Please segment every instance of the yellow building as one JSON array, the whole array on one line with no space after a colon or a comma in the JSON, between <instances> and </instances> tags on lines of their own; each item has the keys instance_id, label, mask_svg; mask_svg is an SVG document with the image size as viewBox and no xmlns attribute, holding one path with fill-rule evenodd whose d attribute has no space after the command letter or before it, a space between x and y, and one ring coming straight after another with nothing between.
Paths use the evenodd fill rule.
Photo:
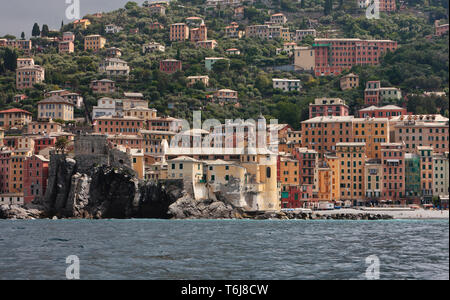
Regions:
<instances>
[{"instance_id":1,"label":"yellow building","mask_svg":"<svg viewBox=\"0 0 450 300\"><path fill-rule=\"evenodd\" d=\"M340 202L340 180L341 176L340 167L340 163L339 158L335 155L334 155L329 154L325 155L325 160L327 164L331 170L331 199L337 202Z\"/></svg>"},{"instance_id":2,"label":"yellow building","mask_svg":"<svg viewBox=\"0 0 450 300\"><path fill-rule=\"evenodd\" d=\"M20 129L25 125L31 122L32 120L32 114L29 112L24 110L13 108L15 109L11 109L0 111L0 127L3 127L3 129L8 129L14 127Z\"/></svg>"},{"instance_id":3,"label":"yellow building","mask_svg":"<svg viewBox=\"0 0 450 300\"><path fill-rule=\"evenodd\" d=\"M161 162L156 162L150 165L146 168L145 178L148 180L156 182L159 180L164 180L168 179L168 166L167 162L163 161L159 161Z\"/></svg>"},{"instance_id":4,"label":"yellow building","mask_svg":"<svg viewBox=\"0 0 450 300\"><path fill-rule=\"evenodd\" d=\"M366 161L365 148L365 143L360 143L355 142L351 143L336 143L336 155L338 158L340 165L340 196L341 200L348 200L352 201L354 206L361 205L364 201L365 194L364 185L365 187L364 179L365 159Z\"/></svg>"},{"instance_id":5,"label":"yellow building","mask_svg":"<svg viewBox=\"0 0 450 300\"><path fill-rule=\"evenodd\" d=\"M201 161L185 156L181 156L174 159L168 161L168 179L181 179L185 181L194 183L199 182L203 179L203 164Z\"/></svg>"},{"instance_id":6,"label":"yellow building","mask_svg":"<svg viewBox=\"0 0 450 300\"><path fill-rule=\"evenodd\" d=\"M156 109L152 109L145 107L135 107L125 110L124 108L124 112L125 116L129 116L139 118L144 120L148 120L155 119L157 116L157 111Z\"/></svg>"},{"instance_id":7,"label":"yellow building","mask_svg":"<svg viewBox=\"0 0 450 300\"><path fill-rule=\"evenodd\" d=\"M79 28L83 29L83 30L87 29L90 24L91 26L91 23L89 19L79 19L81 20L76 20L73 22L74 28L74 29Z\"/></svg>"},{"instance_id":8,"label":"yellow building","mask_svg":"<svg viewBox=\"0 0 450 300\"><path fill-rule=\"evenodd\" d=\"M59 96L53 96L43 100L37 103L38 105L38 119L57 119L66 121L70 121L74 120L74 104L71 102Z\"/></svg>"},{"instance_id":9,"label":"yellow building","mask_svg":"<svg viewBox=\"0 0 450 300\"><path fill-rule=\"evenodd\" d=\"M299 162L290 155L285 155L280 157L279 172L279 179L281 186L282 191L288 191L287 187L290 185L299 185Z\"/></svg>"},{"instance_id":10,"label":"yellow building","mask_svg":"<svg viewBox=\"0 0 450 300\"><path fill-rule=\"evenodd\" d=\"M354 118L353 121L353 132L354 142L360 142L366 144L366 154L367 158L372 159L381 159L381 143L389 143L389 122L388 118Z\"/></svg>"},{"instance_id":11,"label":"yellow building","mask_svg":"<svg viewBox=\"0 0 450 300\"><path fill-rule=\"evenodd\" d=\"M131 156L133 170L136 171L137 175L139 179L144 179L145 175L145 174L144 153L142 149L134 149L128 148L126 149L127 153Z\"/></svg>"},{"instance_id":12,"label":"yellow building","mask_svg":"<svg viewBox=\"0 0 450 300\"><path fill-rule=\"evenodd\" d=\"M104 48L106 43L106 38L103 37L99 35L90 35L85 37L84 49L85 51L90 50L94 51L94 52Z\"/></svg>"},{"instance_id":13,"label":"yellow building","mask_svg":"<svg viewBox=\"0 0 450 300\"><path fill-rule=\"evenodd\" d=\"M259 193L252 194L248 194L247 198L252 198L254 199L249 201L256 204L253 209L261 211L279 211L281 208L281 204L279 200L277 181L277 157L272 153L268 152L265 154L242 154L240 159L241 165L247 169L247 186L249 190L252 190Z\"/></svg>"},{"instance_id":14,"label":"yellow building","mask_svg":"<svg viewBox=\"0 0 450 300\"><path fill-rule=\"evenodd\" d=\"M376 199L381 197L382 190L383 174L383 167L380 159L376 160L370 160L366 161L365 166L365 194L366 200L370 201L372 199Z\"/></svg>"}]
</instances>

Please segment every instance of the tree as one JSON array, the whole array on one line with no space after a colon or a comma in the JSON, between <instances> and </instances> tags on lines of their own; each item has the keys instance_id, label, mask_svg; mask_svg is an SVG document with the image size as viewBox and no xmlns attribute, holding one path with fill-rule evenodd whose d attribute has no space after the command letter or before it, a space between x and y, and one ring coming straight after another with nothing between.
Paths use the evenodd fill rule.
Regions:
<instances>
[{"instance_id":1,"label":"tree","mask_svg":"<svg viewBox=\"0 0 450 300\"><path fill-rule=\"evenodd\" d=\"M305 0L301 0L300 6L303 10L305 7Z\"/></svg>"},{"instance_id":2,"label":"tree","mask_svg":"<svg viewBox=\"0 0 450 300\"><path fill-rule=\"evenodd\" d=\"M3 58L4 64L3 62L4 67L6 70L15 71L17 67L17 60L18 56L16 52L15 51L10 49L11 48L6 48L4 54L3 53Z\"/></svg>"},{"instance_id":3,"label":"tree","mask_svg":"<svg viewBox=\"0 0 450 300\"><path fill-rule=\"evenodd\" d=\"M32 30L32 35L33 37L37 37L40 36L41 32L40 31L39 25L36 23L35 23Z\"/></svg>"},{"instance_id":4,"label":"tree","mask_svg":"<svg viewBox=\"0 0 450 300\"><path fill-rule=\"evenodd\" d=\"M57 141L55 143L55 147L57 151L57 152L61 152L63 155L67 147L69 142L67 138L63 136L60 137L58 137Z\"/></svg>"},{"instance_id":5,"label":"tree","mask_svg":"<svg viewBox=\"0 0 450 300\"><path fill-rule=\"evenodd\" d=\"M125 7L128 11L129 10L138 6L138 4L136 2L130 1L126 3Z\"/></svg>"},{"instance_id":6,"label":"tree","mask_svg":"<svg viewBox=\"0 0 450 300\"><path fill-rule=\"evenodd\" d=\"M21 34L21 39L24 40L25 38L25 34L23 31Z\"/></svg>"},{"instance_id":7,"label":"tree","mask_svg":"<svg viewBox=\"0 0 450 300\"><path fill-rule=\"evenodd\" d=\"M326 15L330 15L333 7L333 1L331 0L325 0L324 7L324 14Z\"/></svg>"},{"instance_id":8,"label":"tree","mask_svg":"<svg viewBox=\"0 0 450 300\"><path fill-rule=\"evenodd\" d=\"M49 28L47 24L44 24L42 27L41 36L43 37L47 37L49 33Z\"/></svg>"}]
</instances>

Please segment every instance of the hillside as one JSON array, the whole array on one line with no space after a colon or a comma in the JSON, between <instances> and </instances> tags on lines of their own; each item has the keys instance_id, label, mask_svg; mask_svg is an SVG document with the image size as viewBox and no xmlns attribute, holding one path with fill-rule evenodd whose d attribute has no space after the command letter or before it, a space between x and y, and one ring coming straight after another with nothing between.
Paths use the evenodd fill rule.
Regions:
<instances>
[{"instance_id":1,"label":"hillside","mask_svg":"<svg viewBox=\"0 0 450 300\"><path fill-rule=\"evenodd\" d=\"M382 14L380 20L367 20L363 10L356 8L356 1L335 1L333 9L329 15L324 15L323 8L324 1L305 0L303 4L292 0L270 1L258 1L246 7L243 20L236 20L231 9L205 10L203 0L183 1L170 1L165 16L150 16L148 9L131 2L121 9L103 14L102 18L87 16L93 24L85 30L73 29L72 24L63 25L59 33L72 30L76 36L74 54L60 55L57 48L41 37L33 40L35 62L46 68L46 79L44 84L36 85L36 89L25 90L28 98L20 103L13 103L13 96L21 92L15 89L15 66L9 66L8 62L12 54L0 48L0 109L15 107L31 111L36 115L36 102L44 98L44 91L68 88L81 93L88 111L96 104L98 96L94 96L89 88L90 80L104 78L97 73L98 64L106 54L104 49L98 53L83 52L84 36L91 34L101 34L107 38L106 47L118 47L123 50L122 59L128 62L132 72L129 80L118 81L119 92L115 97L120 97L124 91L142 92L152 108L156 108L161 114L188 119L192 118L192 110L203 110L203 118L254 118L262 112L267 118L274 117L297 128L302 120L308 118L308 104L318 97L339 97L346 100L353 112L362 106L364 85L369 80L381 80L383 86L395 86L402 89L403 94L419 94L425 91L448 91L449 74L448 51L448 36L428 38L434 31L434 19L447 19L448 1L425 1L408 1L408 8L392 14ZM356 66L350 71L361 76L360 88L343 92L339 88L339 77L314 77L307 73L275 71L272 67L292 64L291 59L285 55L276 55L276 49L283 47L283 42L277 39L268 41L246 38L238 40L225 38L224 28L233 21L237 21L243 29L248 24L260 24L269 19L270 13L283 12L288 18L288 26L291 30L307 28L311 25L318 31L318 36L357 38L392 39L398 41L399 49L394 53L387 54L378 66ZM197 49L191 42L170 42L168 24L183 22L190 16L202 17L208 29L208 39L215 39L219 45L215 50ZM439 113L448 116L449 104L448 97L418 98L407 104L409 110L415 113ZM219 88L227 88L239 91L240 107L214 104L206 101L206 95ZM301 78L303 88L301 92L282 93L272 89L272 78ZM204 67L204 57L226 57L225 49L238 48L242 55L229 57L231 63L217 64L209 73ZM183 61L183 71L168 76L159 71L159 61L166 58L175 58ZM207 89L200 85L186 88L186 77L193 75L209 75L211 86ZM142 46L152 40L166 46L166 53L142 54ZM105 25L112 23L123 27L123 31L116 34L105 34ZM156 20L166 28L159 30L151 30L148 25ZM84 111L78 109L75 116L85 117ZM131 34L130 29L139 28L139 33ZM303 44L311 44L313 39L304 39Z\"/></svg>"}]
</instances>

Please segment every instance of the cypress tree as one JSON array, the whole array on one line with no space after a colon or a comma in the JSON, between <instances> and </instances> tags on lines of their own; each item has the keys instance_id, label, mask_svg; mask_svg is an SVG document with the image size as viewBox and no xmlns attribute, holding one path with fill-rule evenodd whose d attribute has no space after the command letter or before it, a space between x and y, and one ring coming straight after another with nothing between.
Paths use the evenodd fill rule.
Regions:
<instances>
[{"instance_id":1,"label":"cypress tree","mask_svg":"<svg viewBox=\"0 0 450 300\"><path fill-rule=\"evenodd\" d=\"M36 23L35 23L32 30L32 35L33 37L37 37L40 36L40 29L38 24Z\"/></svg>"}]
</instances>

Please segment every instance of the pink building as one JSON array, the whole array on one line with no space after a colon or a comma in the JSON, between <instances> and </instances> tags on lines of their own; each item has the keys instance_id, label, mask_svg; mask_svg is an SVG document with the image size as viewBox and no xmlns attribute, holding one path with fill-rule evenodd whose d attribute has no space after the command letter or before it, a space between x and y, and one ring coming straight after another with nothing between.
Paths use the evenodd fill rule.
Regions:
<instances>
[{"instance_id":1,"label":"pink building","mask_svg":"<svg viewBox=\"0 0 450 300\"><path fill-rule=\"evenodd\" d=\"M387 105L381 107L373 106L367 107L362 109L358 111L358 117L361 118L371 117L372 118L389 118L389 119L396 116L407 115L408 115L412 114L407 112L406 108L399 107L394 105Z\"/></svg>"},{"instance_id":2,"label":"pink building","mask_svg":"<svg viewBox=\"0 0 450 300\"><path fill-rule=\"evenodd\" d=\"M167 59L160 62L160 71L169 74L171 74L182 70L182 62L178 60L172 59Z\"/></svg>"},{"instance_id":3,"label":"pink building","mask_svg":"<svg viewBox=\"0 0 450 300\"><path fill-rule=\"evenodd\" d=\"M44 196L47 186L48 173L49 165L49 160L44 157L40 155L33 155L33 156L26 158L24 162L24 203L31 203L36 197L40 198Z\"/></svg>"},{"instance_id":4,"label":"pink building","mask_svg":"<svg viewBox=\"0 0 450 300\"><path fill-rule=\"evenodd\" d=\"M16 71L16 88L18 89L33 88L34 84L41 83L45 80L45 70L42 66L35 65L34 66L18 68Z\"/></svg>"},{"instance_id":5,"label":"pink building","mask_svg":"<svg viewBox=\"0 0 450 300\"><path fill-rule=\"evenodd\" d=\"M55 145L56 141L56 137L45 136L41 136L35 139L34 140L35 144L34 145L34 153L37 153L37 155L40 151L49 147L53 147Z\"/></svg>"},{"instance_id":6,"label":"pink building","mask_svg":"<svg viewBox=\"0 0 450 300\"><path fill-rule=\"evenodd\" d=\"M349 107L345 103L345 101L339 98L317 98L314 103L309 104L309 115L311 119L318 116L349 116Z\"/></svg>"},{"instance_id":7,"label":"pink building","mask_svg":"<svg viewBox=\"0 0 450 300\"><path fill-rule=\"evenodd\" d=\"M380 57L388 51L394 52L397 48L397 42L389 40L365 40L350 38L341 38L323 39L316 38L313 45L315 57L315 74L319 76L323 75L327 76L340 74L344 70L349 69L356 65L376 65L380 63Z\"/></svg>"},{"instance_id":8,"label":"pink building","mask_svg":"<svg viewBox=\"0 0 450 300\"><path fill-rule=\"evenodd\" d=\"M382 187L382 193L381 193L383 200L391 200L397 202L397 204L401 204L398 202L405 197L405 151L404 144L400 143L381 143L382 161L383 174Z\"/></svg>"},{"instance_id":9,"label":"pink building","mask_svg":"<svg viewBox=\"0 0 450 300\"><path fill-rule=\"evenodd\" d=\"M190 30L190 38L191 42L207 41L207 28L205 24L201 24L199 28L194 28Z\"/></svg>"},{"instance_id":10,"label":"pink building","mask_svg":"<svg viewBox=\"0 0 450 300\"><path fill-rule=\"evenodd\" d=\"M59 53L73 53L74 51L74 43L71 41L62 41L58 43L58 47Z\"/></svg>"},{"instance_id":11,"label":"pink building","mask_svg":"<svg viewBox=\"0 0 450 300\"><path fill-rule=\"evenodd\" d=\"M6 150L0 151L0 193L8 193L9 191L9 174L11 157L12 151L8 149L4 149Z\"/></svg>"}]
</instances>

